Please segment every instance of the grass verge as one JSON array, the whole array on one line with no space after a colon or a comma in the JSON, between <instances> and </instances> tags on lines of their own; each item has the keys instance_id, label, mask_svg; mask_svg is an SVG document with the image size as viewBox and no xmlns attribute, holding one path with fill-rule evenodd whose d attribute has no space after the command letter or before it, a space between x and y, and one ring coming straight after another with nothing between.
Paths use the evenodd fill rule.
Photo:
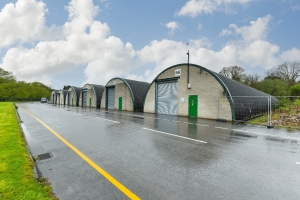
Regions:
<instances>
[{"instance_id":1,"label":"grass verge","mask_svg":"<svg viewBox=\"0 0 300 200\"><path fill-rule=\"evenodd\" d=\"M0 103L0 199L27 199L42 199L40 200L49 199L57 199L53 194L51 188L47 182L44 178L39 178L38 180L34 178L33 170L34 164L32 160L29 155L24 137L19 126L19 123L16 115L15 108L13 103Z\"/></svg>"}]
</instances>

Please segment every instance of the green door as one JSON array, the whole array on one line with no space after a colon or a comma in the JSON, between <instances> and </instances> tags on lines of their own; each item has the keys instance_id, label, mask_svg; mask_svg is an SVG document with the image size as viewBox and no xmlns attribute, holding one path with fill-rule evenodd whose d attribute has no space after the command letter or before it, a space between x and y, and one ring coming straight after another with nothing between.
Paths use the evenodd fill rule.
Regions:
<instances>
[{"instance_id":1,"label":"green door","mask_svg":"<svg viewBox=\"0 0 300 200\"><path fill-rule=\"evenodd\" d=\"M119 110L122 110L122 97L119 97Z\"/></svg>"},{"instance_id":2,"label":"green door","mask_svg":"<svg viewBox=\"0 0 300 200\"><path fill-rule=\"evenodd\" d=\"M92 98L90 98L89 105L90 108L92 105Z\"/></svg>"},{"instance_id":3,"label":"green door","mask_svg":"<svg viewBox=\"0 0 300 200\"><path fill-rule=\"evenodd\" d=\"M198 95L190 95L189 98L189 106L188 115L191 117L197 117L198 115L197 116L198 104Z\"/></svg>"},{"instance_id":4,"label":"green door","mask_svg":"<svg viewBox=\"0 0 300 200\"><path fill-rule=\"evenodd\" d=\"M72 107L74 105L73 101L73 97L72 100Z\"/></svg>"}]
</instances>

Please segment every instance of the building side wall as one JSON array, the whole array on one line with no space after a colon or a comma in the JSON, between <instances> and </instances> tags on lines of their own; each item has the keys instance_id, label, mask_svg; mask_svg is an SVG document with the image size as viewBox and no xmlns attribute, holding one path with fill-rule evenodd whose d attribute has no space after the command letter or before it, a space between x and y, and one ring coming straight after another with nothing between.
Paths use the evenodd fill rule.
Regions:
<instances>
[{"instance_id":1,"label":"building side wall","mask_svg":"<svg viewBox=\"0 0 300 200\"><path fill-rule=\"evenodd\" d=\"M149 89L145 99L144 108L144 112L153 113L155 113L155 89L156 83L154 83L156 82L152 83Z\"/></svg>"},{"instance_id":2,"label":"building side wall","mask_svg":"<svg viewBox=\"0 0 300 200\"><path fill-rule=\"evenodd\" d=\"M100 108L106 108L106 88L105 88L102 95Z\"/></svg>"},{"instance_id":3,"label":"building side wall","mask_svg":"<svg viewBox=\"0 0 300 200\"><path fill-rule=\"evenodd\" d=\"M56 99L57 105L63 105L63 92L61 91L57 93Z\"/></svg>"},{"instance_id":4,"label":"building side wall","mask_svg":"<svg viewBox=\"0 0 300 200\"><path fill-rule=\"evenodd\" d=\"M201 118L213 119L222 118L228 120L232 120L230 104L228 100L224 95L224 91L222 87L218 81L212 76L203 69L200 74L200 68L190 66L190 77L191 89L187 89L187 65L184 65L173 68L167 70L158 77L158 79L175 78L175 70L181 69L181 75L178 81L178 109L177 114L183 116L188 116L188 103L189 95L198 95L198 117ZM151 86L146 98L144 110L146 112L155 113L155 82Z\"/></svg>"},{"instance_id":5,"label":"building side wall","mask_svg":"<svg viewBox=\"0 0 300 200\"><path fill-rule=\"evenodd\" d=\"M68 98L66 99L66 103L67 105L70 101L70 106L72 106L72 97L73 99L73 106L76 106L76 95L75 90L71 89L68 91L70 92ZM68 99L69 97L70 99L71 100Z\"/></svg>"},{"instance_id":6,"label":"building side wall","mask_svg":"<svg viewBox=\"0 0 300 200\"><path fill-rule=\"evenodd\" d=\"M60 98L59 102L61 102L58 104L63 105L64 105L64 95L62 91L60 94Z\"/></svg>"},{"instance_id":7,"label":"building side wall","mask_svg":"<svg viewBox=\"0 0 300 200\"><path fill-rule=\"evenodd\" d=\"M119 107L119 97L122 97L122 110L131 111L133 111L133 105L130 91L126 84L122 81L121 83L117 83L115 87L115 109L118 109Z\"/></svg>"},{"instance_id":8,"label":"building side wall","mask_svg":"<svg viewBox=\"0 0 300 200\"><path fill-rule=\"evenodd\" d=\"M55 100L53 97L53 94L55 97L55 92L52 92L50 98L50 103L53 104L54 104Z\"/></svg>"}]
</instances>

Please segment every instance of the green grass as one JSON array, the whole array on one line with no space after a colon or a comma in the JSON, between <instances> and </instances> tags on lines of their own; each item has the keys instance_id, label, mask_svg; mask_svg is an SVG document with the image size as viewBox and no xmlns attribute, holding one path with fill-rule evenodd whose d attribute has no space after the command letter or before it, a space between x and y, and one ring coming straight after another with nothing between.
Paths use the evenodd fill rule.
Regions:
<instances>
[{"instance_id":1,"label":"green grass","mask_svg":"<svg viewBox=\"0 0 300 200\"><path fill-rule=\"evenodd\" d=\"M42 178L36 179L34 177L33 170L34 164L29 155L23 135L20 129L18 120L16 116L15 109L13 103L0 103L0 199L16 199L20 200L22 199L26 200L35 199L57 199L52 193L52 188L48 185L46 180Z\"/></svg>"}]
</instances>

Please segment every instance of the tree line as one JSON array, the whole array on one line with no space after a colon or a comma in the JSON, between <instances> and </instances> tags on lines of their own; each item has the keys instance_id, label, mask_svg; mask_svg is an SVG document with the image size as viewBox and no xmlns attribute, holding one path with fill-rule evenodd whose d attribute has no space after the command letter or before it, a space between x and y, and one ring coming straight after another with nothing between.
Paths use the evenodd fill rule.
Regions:
<instances>
[{"instance_id":1,"label":"tree line","mask_svg":"<svg viewBox=\"0 0 300 200\"><path fill-rule=\"evenodd\" d=\"M275 96L300 96L300 81L298 80L300 76L300 62L285 62L272 69L266 71L265 76L263 76L256 74L246 74L244 67L237 66L223 67L219 73L231 79L242 83L249 86L266 93Z\"/></svg>"},{"instance_id":2,"label":"tree line","mask_svg":"<svg viewBox=\"0 0 300 200\"><path fill-rule=\"evenodd\" d=\"M45 85L39 82L36 82L28 83L24 81L17 81L15 77L13 76L11 72L6 71L1 68L0 69L0 101L10 101L31 100L39 100L43 97L49 98L52 90L51 87Z\"/></svg>"}]
</instances>

